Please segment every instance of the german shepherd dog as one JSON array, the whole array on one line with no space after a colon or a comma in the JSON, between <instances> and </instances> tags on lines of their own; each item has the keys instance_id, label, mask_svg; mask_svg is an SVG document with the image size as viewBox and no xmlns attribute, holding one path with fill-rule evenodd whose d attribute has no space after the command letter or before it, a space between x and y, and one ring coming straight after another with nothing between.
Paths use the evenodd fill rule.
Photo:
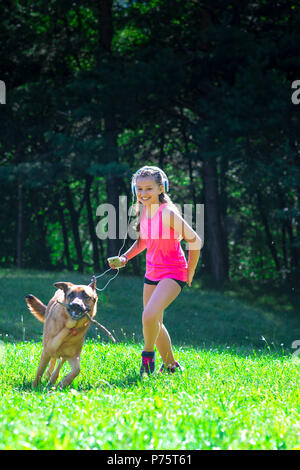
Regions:
<instances>
[{"instance_id":1,"label":"german shepherd dog","mask_svg":"<svg viewBox=\"0 0 300 470\"><path fill-rule=\"evenodd\" d=\"M39 386L44 372L49 362L50 362L46 375L48 381L48 385L54 385L58 378L60 369L67 359L71 366L71 371L61 381L58 385L61 388L68 386L80 372L80 356L85 337L90 324L90 320L96 315L98 297L96 291L96 281L94 277L89 285L76 285L70 282L57 282L53 285L58 289L49 302L47 306L34 296L30 294L25 297L27 305L31 313L39 320L44 323L43 338L43 349L33 386Z\"/></svg>"}]
</instances>

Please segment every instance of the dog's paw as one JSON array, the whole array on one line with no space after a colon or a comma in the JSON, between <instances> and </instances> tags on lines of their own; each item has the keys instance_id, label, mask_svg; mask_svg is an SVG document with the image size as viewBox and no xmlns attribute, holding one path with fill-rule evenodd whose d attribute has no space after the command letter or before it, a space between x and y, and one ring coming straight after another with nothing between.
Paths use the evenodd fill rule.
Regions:
<instances>
[{"instance_id":1,"label":"dog's paw","mask_svg":"<svg viewBox=\"0 0 300 470\"><path fill-rule=\"evenodd\" d=\"M34 380L31 384L32 389L35 390L39 390L42 386L41 381Z\"/></svg>"},{"instance_id":2,"label":"dog's paw","mask_svg":"<svg viewBox=\"0 0 300 470\"><path fill-rule=\"evenodd\" d=\"M65 323L66 328L71 329L75 327L77 323L77 321L70 318L68 320L67 318L66 325Z\"/></svg>"}]
</instances>

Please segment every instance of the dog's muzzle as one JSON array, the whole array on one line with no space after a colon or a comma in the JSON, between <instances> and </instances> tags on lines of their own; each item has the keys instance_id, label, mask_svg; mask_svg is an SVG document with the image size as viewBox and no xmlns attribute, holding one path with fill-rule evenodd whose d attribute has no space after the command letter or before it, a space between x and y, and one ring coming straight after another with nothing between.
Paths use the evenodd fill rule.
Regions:
<instances>
[{"instance_id":1,"label":"dog's muzzle","mask_svg":"<svg viewBox=\"0 0 300 470\"><path fill-rule=\"evenodd\" d=\"M58 303L65 307L70 315L72 319L77 321L83 318L90 309L83 304L82 302L74 301L70 304L68 304L58 301Z\"/></svg>"}]
</instances>

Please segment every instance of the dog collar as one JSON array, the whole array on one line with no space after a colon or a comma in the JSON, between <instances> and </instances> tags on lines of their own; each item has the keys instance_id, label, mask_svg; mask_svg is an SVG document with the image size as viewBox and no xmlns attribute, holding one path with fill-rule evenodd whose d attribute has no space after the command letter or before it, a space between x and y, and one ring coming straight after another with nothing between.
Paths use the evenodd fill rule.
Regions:
<instances>
[{"instance_id":1,"label":"dog collar","mask_svg":"<svg viewBox=\"0 0 300 470\"><path fill-rule=\"evenodd\" d=\"M73 336L75 336L79 333L78 332L75 328L71 328L73 329L70 329L69 333Z\"/></svg>"}]
</instances>

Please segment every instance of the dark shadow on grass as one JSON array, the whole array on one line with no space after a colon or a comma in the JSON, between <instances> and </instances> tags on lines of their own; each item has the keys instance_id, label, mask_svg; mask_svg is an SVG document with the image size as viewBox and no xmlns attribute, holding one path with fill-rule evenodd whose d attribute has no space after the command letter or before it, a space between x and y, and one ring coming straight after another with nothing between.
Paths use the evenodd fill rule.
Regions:
<instances>
[{"instance_id":1,"label":"dark shadow on grass","mask_svg":"<svg viewBox=\"0 0 300 470\"><path fill-rule=\"evenodd\" d=\"M101 379L94 385L90 383L86 383L82 384L80 382L77 386L77 391L87 391L97 389L101 389L106 390L104 389L127 388L131 388L136 385L137 387L141 383L141 379L138 373L131 373L123 378L115 379L111 381L107 381L103 379Z\"/></svg>"},{"instance_id":2,"label":"dark shadow on grass","mask_svg":"<svg viewBox=\"0 0 300 470\"><path fill-rule=\"evenodd\" d=\"M48 391L48 387L46 386L46 382L44 385L43 383L38 387L33 387L32 382L34 381L23 380L21 383L16 381L15 383L11 384L11 388L12 388L15 390L30 392L41 393L45 393L43 392Z\"/></svg>"},{"instance_id":3,"label":"dark shadow on grass","mask_svg":"<svg viewBox=\"0 0 300 470\"><path fill-rule=\"evenodd\" d=\"M71 389L74 389L79 392L87 392L91 390L109 390L117 388L132 388L132 386L138 386L142 380L138 373L131 373L123 378L117 379L110 382L103 379L98 379L95 384L89 383L80 383L80 377L79 380L79 384L76 380L70 385L64 389L60 389L57 385L53 386L47 386L46 380L38 387L33 387L32 382L23 380L22 384L18 382L11 384L11 387L16 390L42 394L46 394L61 391L62 393ZM151 380L155 380L155 375L149 379Z\"/></svg>"}]
</instances>

